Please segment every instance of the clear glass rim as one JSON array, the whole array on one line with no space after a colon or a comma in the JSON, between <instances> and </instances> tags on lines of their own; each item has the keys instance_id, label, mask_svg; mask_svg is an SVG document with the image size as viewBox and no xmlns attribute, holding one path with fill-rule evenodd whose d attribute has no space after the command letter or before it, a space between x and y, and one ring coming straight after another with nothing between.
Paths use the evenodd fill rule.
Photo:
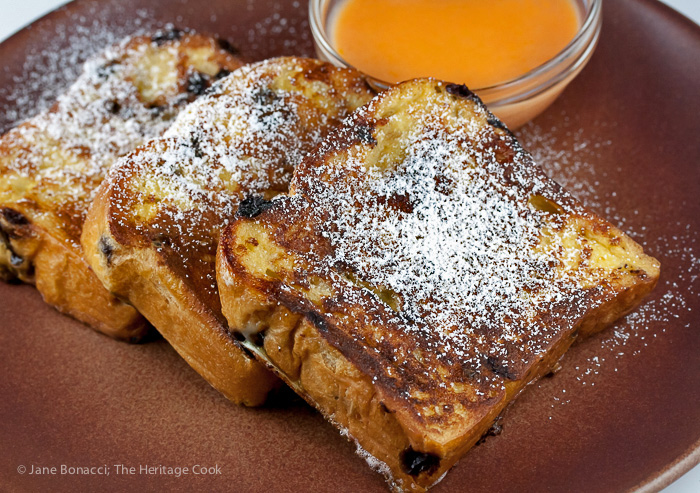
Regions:
<instances>
[{"instance_id":1,"label":"clear glass rim","mask_svg":"<svg viewBox=\"0 0 700 493\"><path fill-rule=\"evenodd\" d=\"M507 104L529 98L544 91L564 79L571 73L577 70L589 57L597 43L601 26L602 0L589 0L584 20L575 37L556 55L546 62L515 78L494 85L478 88L469 88L487 100L492 94L504 92L515 93L503 98L497 97L490 102L491 105ZM334 48L326 33L324 18L326 13L325 8L330 0L309 0L309 7L310 28L317 44L332 63L347 68L353 66L340 56ZM521 86L529 86L534 81L555 70L551 76L545 77L542 83L521 93L517 93ZM381 86L389 88L394 84L376 78L369 74L367 76ZM575 58L573 62L569 64L564 63L571 58Z\"/></svg>"}]
</instances>

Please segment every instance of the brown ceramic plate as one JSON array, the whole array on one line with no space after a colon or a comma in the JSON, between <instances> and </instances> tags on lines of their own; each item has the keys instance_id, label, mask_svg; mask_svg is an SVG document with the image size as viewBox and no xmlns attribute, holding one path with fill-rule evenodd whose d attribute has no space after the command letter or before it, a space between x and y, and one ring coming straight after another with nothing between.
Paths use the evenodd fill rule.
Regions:
<instances>
[{"instance_id":1,"label":"brown ceramic plate","mask_svg":"<svg viewBox=\"0 0 700 493\"><path fill-rule=\"evenodd\" d=\"M700 137L700 30L691 22L652 0L618 0L606 3L602 41L590 64L549 111L519 133L556 179L573 189L585 202L620 224L662 262L662 279L648 304L606 333L577 345L565 358L563 371L530 387L507 412L504 432L472 450L433 491L614 491L659 489L690 468L700 458L700 264ZM386 491L383 480L355 456L353 447L316 413L298 400L254 410L233 406L198 377L162 339L132 346L108 339L51 310L32 287L0 284L0 491L168 490L173 491ZM107 42L132 31L170 22L227 37L253 59L283 54L313 54L304 1L218 0L208 1L78 0L38 21L0 45L0 131L37 110L66 85L78 61ZM29 475L29 469L55 466L55 474ZM213 468L210 475L195 474L197 465ZM77 474L76 467L93 467L93 474ZM163 468L189 468L187 474Z\"/></svg>"}]
</instances>

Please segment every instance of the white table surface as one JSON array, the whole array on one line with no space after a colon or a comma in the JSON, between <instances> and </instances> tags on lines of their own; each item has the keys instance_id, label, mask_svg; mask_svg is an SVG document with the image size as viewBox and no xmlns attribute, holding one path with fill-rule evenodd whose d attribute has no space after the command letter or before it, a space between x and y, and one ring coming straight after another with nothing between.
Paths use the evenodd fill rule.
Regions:
<instances>
[{"instance_id":1,"label":"white table surface","mask_svg":"<svg viewBox=\"0 0 700 493\"><path fill-rule=\"evenodd\" d=\"M7 0L0 0L7 7L2 9L3 14L0 18L0 42L21 28L66 2L65 0L23 0L19 1ZM671 485L663 490L663 493L700 493L700 465L698 465ZM700 25L700 0L660 0L671 6Z\"/></svg>"}]
</instances>

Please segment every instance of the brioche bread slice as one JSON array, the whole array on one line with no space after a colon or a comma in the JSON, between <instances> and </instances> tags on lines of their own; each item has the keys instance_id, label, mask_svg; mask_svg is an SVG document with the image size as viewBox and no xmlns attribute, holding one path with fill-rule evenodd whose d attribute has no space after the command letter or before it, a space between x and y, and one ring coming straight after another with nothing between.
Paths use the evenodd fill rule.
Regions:
<instances>
[{"instance_id":1,"label":"brioche bread slice","mask_svg":"<svg viewBox=\"0 0 700 493\"><path fill-rule=\"evenodd\" d=\"M514 138L466 87L425 79L403 83L383 93L355 113L295 170L289 196L257 202L257 208L239 209L237 218L222 234L216 261L223 312L234 335L356 444L359 452L399 491L423 491L438 481L447 470L488 431L506 405L530 382L549 372L576 338L599 331L633 308L656 285L660 264L620 230L588 210L544 174Z\"/></svg>"},{"instance_id":2,"label":"brioche bread slice","mask_svg":"<svg viewBox=\"0 0 700 493\"><path fill-rule=\"evenodd\" d=\"M95 192L113 162L149 139L162 134L179 111L208 87L215 79L241 66L242 62L224 46L211 37L168 29L149 36L134 37L108 49L86 63L79 78L57 101L50 110L40 114L11 130L0 138L0 278L34 283L47 303L104 333L124 340L136 340L144 334L148 325L133 307L118 300L103 287L82 257L79 241L86 212Z\"/></svg>"},{"instance_id":3,"label":"brioche bread slice","mask_svg":"<svg viewBox=\"0 0 700 493\"><path fill-rule=\"evenodd\" d=\"M100 190L88 216L81 240L87 260L108 289L136 306L197 372L232 401L251 405L260 404L277 380L229 336L221 310L215 275L215 256L221 229L243 198L252 193L270 197L287 190L293 167L348 114L373 96L364 79L356 71L342 70L313 59L279 58L244 67L221 81L211 92L187 108L163 137L146 144L119 162Z\"/></svg>"}]
</instances>

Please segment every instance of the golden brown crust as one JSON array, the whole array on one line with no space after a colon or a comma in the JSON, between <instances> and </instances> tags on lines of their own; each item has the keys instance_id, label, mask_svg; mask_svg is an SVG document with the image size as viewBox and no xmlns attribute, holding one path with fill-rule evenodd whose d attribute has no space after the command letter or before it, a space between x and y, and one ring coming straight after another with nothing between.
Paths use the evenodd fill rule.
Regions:
<instances>
[{"instance_id":1,"label":"golden brown crust","mask_svg":"<svg viewBox=\"0 0 700 493\"><path fill-rule=\"evenodd\" d=\"M92 260L92 267L99 278L108 280L107 288L125 299L139 298L139 310L153 325L161 330L170 343L190 365L227 398L237 403L252 406L260 405L264 402L270 389L277 386L277 381L267 370L245 354L227 332L221 329L220 323L192 292L183 287L183 281L162 263L153 249L143 248L125 248L110 233L109 225L110 189L104 185L99 191L91 209L83 233L84 244L93 246L97 251L86 249L86 257ZM144 272L143 265L149 266L149 270ZM108 256L103 255L105 250L110 252Z\"/></svg>"},{"instance_id":2,"label":"golden brown crust","mask_svg":"<svg viewBox=\"0 0 700 493\"><path fill-rule=\"evenodd\" d=\"M537 367L537 371L518 382L509 384L506 391L472 427L454 448L447 447L439 456L439 465L434 469L415 476L406 472L406 465L403 459L408 452L425 450L426 446L421 437L422 430L409 430L398 420L395 412L386 405L384 396L366 373L361 371L328 342L321 331L307 318L280 305L252 287L257 282L244 274L232 276L227 257L230 253L231 239L224 236L220 244L217 269L224 314L232 327L246 327L253 325L266 328L244 344L264 361L269 361L278 375L293 389L320 412L358 446L358 453L378 472L385 476L392 490L423 492L438 480L471 448L487 434L507 405L528 383L541 378L557 366L559 360L576 338L564 339L546 355Z\"/></svg>"},{"instance_id":3,"label":"golden brown crust","mask_svg":"<svg viewBox=\"0 0 700 493\"><path fill-rule=\"evenodd\" d=\"M320 61L290 57L272 60L245 67L220 82L213 91L187 109L164 136L143 146L120 162L99 193L86 222L82 240L86 258L108 289L135 305L194 368L232 401L252 405L262 403L268 390L279 381L240 348L226 330L215 279L215 255L222 226L241 200L252 194L269 198L287 189L293 166L351 111L371 98L371 91L357 72L338 69Z\"/></svg>"},{"instance_id":4,"label":"golden brown crust","mask_svg":"<svg viewBox=\"0 0 700 493\"><path fill-rule=\"evenodd\" d=\"M163 132L178 111L207 88L222 70L227 72L239 67L243 63L211 37L173 30L128 39L87 62L81 76L50 110L37 116L5 134L0 141L0 269L3 279L16 279L35 284L48 304L114 338L136 341L148 331L148 324L133 307L120 301L104 289L82 257L79 240L88 206L113 161L150 138Z\"/></svg>"},{"instance_id":5,"label":"golden brown crust","mask_svg":"<svg viewBox=\"0 0 700 493\"><path fill-rule=\"evenodd\" d=\"M292 312L280 305L269 309L260 321L267 324L262 345L256 352L263 354L279 369L278 375L337 427L348 432L348 438L353 440L360 451L378 460L372 465L380 472L386 467L399 472L402 467L399 458L401 452L410 448L412 444L394 415L388 409L368 376L361 372L336 349L331 346L308 319ZM397 475L392 478L398 484L410 485L414 481L407 475ZM221 289L223 299L234 299L223 293L229 287ZM233 313L225 307L226 313Z\"/></svg>"},{"instance_id":6,"label":"golden brown crust","mask_svg":"<svg viewBox=\"0 0 700 493\"><path fill-rule=\"evenodd\" d=\"M418 79L387 91L356 113L295 171L290 197L281 197L236 221L223 232L218 255L218 274L224 312L232 329L246 336L244 344L284 373L283 360L257 343L269 328L278 303L310 321L316 334L364 378L394 416L411 449L395 449L377 458L389 465L388 477L403 490L428 488L486 431L494 419L527 383L549 372L577 336L597 332L634 307L656 284L660 266L626 235L589 211L544 175L508 132L465 87ZM349 425L349 434L362 444L373 439L363 429L366 423ZM325 399L310 398L335 421Z\"/></svg>"}]
</instances>

